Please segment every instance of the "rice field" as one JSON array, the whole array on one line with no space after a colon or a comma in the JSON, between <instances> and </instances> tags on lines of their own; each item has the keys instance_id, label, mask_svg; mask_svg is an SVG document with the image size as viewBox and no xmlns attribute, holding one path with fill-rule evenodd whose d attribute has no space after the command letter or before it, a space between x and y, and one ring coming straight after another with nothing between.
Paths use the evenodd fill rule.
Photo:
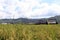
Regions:
<instances>
[{"instance_id":1,"label":"rice field","mask_svg":"<svg viewBox=\"0 0 60 40\"><path fill-rule=\"evenodd\" d=\"M27 25L15 24L0 24L0 40L60 40L60 24L54 25Z\"/></svg>"}]
</instances>

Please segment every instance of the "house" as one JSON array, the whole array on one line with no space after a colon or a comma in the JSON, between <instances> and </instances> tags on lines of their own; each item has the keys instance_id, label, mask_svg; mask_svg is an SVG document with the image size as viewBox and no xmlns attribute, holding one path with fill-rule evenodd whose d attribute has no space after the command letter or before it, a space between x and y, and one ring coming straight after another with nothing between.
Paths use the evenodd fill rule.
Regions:
<instances>
[{"instance_id":1,"label":"house","mask_svg":"<svg viewBox=\"0 0 60 40\"><path fill-rule=\"evenodd\" d=\"M13 23L7 22L0 22L0 24L11 24Z\"/></svg>"},{"instance_id":2,"label":"house","mask_svg":"<svg viewBox=\"0 0 60 40\"><path fill-rule=\"evenodd\" d=\"M9 24L7 23L0 23L3 24Z\"/></svg>"},{"instance_id":3,"label":"house","mask_svg":"<svg viewBox=\"0 0 60 40\"><path fill-rule=\"evenodd\" d=\"M57 20L55 19L48 19L47 22L49 24L58 24Z\"/></svg>"},{"instance_id":4,"label":"house","mask_svg":"<svg viewBox=\"0 0 60 40\"><path fill-rule=\"evenodd\" d=\"M50 18L48 19L41 19L37 22L35 23L36 25L43 24L58 24L57 20L54 18Z\"/></svg>"}]
</instances>

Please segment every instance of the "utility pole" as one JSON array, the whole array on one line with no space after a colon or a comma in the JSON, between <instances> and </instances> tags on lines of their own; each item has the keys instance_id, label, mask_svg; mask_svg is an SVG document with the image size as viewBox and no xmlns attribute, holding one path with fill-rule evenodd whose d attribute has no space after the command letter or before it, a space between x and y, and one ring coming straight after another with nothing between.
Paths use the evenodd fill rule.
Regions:
<instances>
[{"instance_id":1,"label":"utility pole","mask_svg":"<svg viewBox=\"0 0 60 40\"><path fill-rule=\"evenodd\" d=\"M13 16L13 25L14 23L14 14Z\"/></svg>"}]
</instances>

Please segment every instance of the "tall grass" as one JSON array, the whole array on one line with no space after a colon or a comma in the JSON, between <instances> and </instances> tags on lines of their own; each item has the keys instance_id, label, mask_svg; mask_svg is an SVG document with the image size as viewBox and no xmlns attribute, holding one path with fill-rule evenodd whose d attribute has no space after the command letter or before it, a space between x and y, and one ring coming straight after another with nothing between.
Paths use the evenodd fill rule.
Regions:
<instances>
[{"instance_id":1,"label":"tall grass","mask_svg":"<svg viewBox=\"0 0 60 40\"><path fill-rule=\"evenodd\" d=\"M14 24L0 24L0 40L60 40L60 25L59 24L57 25L26 25L16 24L12 25Z\"/></svg>"}]
</instances>

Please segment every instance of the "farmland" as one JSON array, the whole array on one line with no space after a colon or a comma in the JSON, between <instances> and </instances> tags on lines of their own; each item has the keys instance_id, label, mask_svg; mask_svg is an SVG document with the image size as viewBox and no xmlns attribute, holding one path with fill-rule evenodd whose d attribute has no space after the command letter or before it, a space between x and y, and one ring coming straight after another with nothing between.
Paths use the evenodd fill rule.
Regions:
<instances>
[{"instance_id":1,"label":"farmland","mask_svg":"<svg viewBox=\"0 0 60 40\"><path fill-rule=\"evenodd\" d=\"M60 40L60 24L54 25L27 25L15 24L0 24L0 40Z\"/></svg>"}]
</instances>

